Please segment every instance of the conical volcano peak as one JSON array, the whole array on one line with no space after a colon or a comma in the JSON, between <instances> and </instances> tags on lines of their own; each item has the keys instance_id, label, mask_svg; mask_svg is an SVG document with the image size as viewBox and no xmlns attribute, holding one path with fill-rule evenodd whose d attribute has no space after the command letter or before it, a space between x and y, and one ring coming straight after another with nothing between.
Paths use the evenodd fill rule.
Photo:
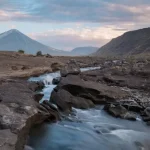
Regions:
<instances>
[{"instance_id":1,"label":"conical volcano peak","mask_svg":"<svg viewBox=\"0 0 150 150\"><path fill-rule=\"evenodd\" d=\"M19 30L15 29L10 29L10 30L6 32L10 33L21 33Z\"/></svg>"}]
</instances>

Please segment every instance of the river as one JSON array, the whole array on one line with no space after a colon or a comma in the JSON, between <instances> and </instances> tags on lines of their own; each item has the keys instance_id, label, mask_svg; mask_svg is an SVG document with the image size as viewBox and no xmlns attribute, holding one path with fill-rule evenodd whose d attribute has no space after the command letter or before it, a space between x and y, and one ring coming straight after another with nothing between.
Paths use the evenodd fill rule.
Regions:
<instances>
[{"instance_id":1,"label":"river","mask_svg":"<svg viewBox=\"0 0 150 150\"><path fill-rule=\"evenodd\" d=\"M66 116L63 120L56 123L45 123L41 125L34 127L31 132L29 137L28 144L34 150L150 150L150 129L139 117L136 122L115 118L110 116L103 110L103 106L95 106L97 107L87 110L73 109L72 115ZM41 101L46 99L48 100L55 85L52 85L52 79L60 76L60 72L55 72L57 73L52 73L43 75L38 77L34 77L29 79L31 81L42 81L45 83L45 87L41 93L44 93L44 97ZM83 68L82 71L93 69L97 68Z\"/></svg>"}]
</instances>

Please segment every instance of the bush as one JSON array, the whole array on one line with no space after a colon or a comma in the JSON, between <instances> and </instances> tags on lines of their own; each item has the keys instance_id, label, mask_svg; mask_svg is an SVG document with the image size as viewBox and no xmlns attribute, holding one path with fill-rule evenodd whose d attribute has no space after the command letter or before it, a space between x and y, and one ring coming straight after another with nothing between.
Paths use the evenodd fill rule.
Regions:
<instances>
[{"instance_id":1,"label":"bush","mask_svg":"<svg viewBox=\"0 0 150 150\"><path fill-rule=\"evenodd\" d=\"M18 50L19 53L24 54L26 52L23 50Z\"/></svg>"},{"instance_id":2,"label":"bush","mask_svg":"<svg viewBox=\"0 0 150 150\"><path fill-rule=\"evenodd\" d=\"M43 52L39 51L35 54L38 56L42 56L42 53Z\"/></svg>"}]
</instances>

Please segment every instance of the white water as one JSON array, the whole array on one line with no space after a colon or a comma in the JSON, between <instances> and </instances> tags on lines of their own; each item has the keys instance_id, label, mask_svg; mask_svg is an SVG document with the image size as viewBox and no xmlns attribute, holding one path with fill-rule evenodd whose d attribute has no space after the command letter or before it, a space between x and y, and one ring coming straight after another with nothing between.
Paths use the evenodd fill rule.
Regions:
<instances>
[{"instance_id":1,"label":"white water","mask_svg":"<svg viewBox=\"0 0 150 150\"><path fill-rule=\"evenodd\" d=\"M145 123L140 120L134 122L117 118L112 117L103 110L103 106L97 106L96 108L87 110L73 109L74 110L72 115L68 116L61 121L53 124L45 124L41 126L36 127L31 133L29 144L35 150L101 150L112 150L110 149L119 150L150 150L150 129ZM55 73L52 73L41 76L37 78L31 78L30 81L43 81L46 86L41 93L44 93L44 99L49 100L50 95L55 85L52 85L52 79L61 76L59 72ZM82 71L90 70L82 68Z\"/></svg>"},{"instance_id":2,"label":"white water","mask_svg":"<svg viewBox=\"0 0 150 150\"><path fill-rule=\"evenodd\" d=\"M52 84L53 79L61 76L60 73L60 71L57 72L51 73L50 73L42 75L38 77L32 77L28 80L31 81L35 82L39 81L43 82L45 84L45 88L40 92L44 94L44 96L40 102L42 102L44 100L49 100L50 98L50 96L53 90L53 89L57 86ZM100 69L100 67L90 67L86 68L81 68L81 72L87 71L89 70L93 70Z\"/></svg>"}]
</instances>

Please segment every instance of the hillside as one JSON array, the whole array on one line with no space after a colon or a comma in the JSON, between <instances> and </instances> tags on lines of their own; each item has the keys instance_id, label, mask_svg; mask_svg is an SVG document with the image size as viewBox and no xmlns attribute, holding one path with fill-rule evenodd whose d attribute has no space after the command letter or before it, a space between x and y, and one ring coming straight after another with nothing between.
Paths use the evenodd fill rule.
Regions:
<instances>
[{"instance_id":1,"label":"hillside","mask_svg":"<svg viewBox=\"0 0 150 150\"><path fill-rule=\"evenodd\" d=\"M19 31L15 29L14 29L7 31L1 34L0 35L0 50L3 51L18 51L20 49L24 50L26 53L31 54L36 54L36 52L40 50L44 54L48 54L46 53L53 55L64 55L62 54L66 52L65 51L61 51L47 46L41 43L30 38Z\"/></svg>"},{"instance_id":2,"label":"hillside","mask_svg":"<svg viewBox=\"0 0 150 150\"><path fill-rule=\"evenodd\" d=\"M93 53L97 51L98 49L98 47L92 47L88 46L90 47L78 47L74 49L70 52L71 54L71 55L76 56L83 55L81 56L85 55L88 55Z\"/></svg>"},{"instance_id":3,"label":"hillside","mask_svg":"<svg viewBox=\"0 0 150 150\"><path fill-rule=\"evenodd\" d=\"M127 32L121 36L117 37L118 38L113 39L108 43L102 47L95 53L92 54L95 56L126 56L140 54L149 53L150 51L150 28L144 28L139 30Z\"/></svg>"}]
</instances>

